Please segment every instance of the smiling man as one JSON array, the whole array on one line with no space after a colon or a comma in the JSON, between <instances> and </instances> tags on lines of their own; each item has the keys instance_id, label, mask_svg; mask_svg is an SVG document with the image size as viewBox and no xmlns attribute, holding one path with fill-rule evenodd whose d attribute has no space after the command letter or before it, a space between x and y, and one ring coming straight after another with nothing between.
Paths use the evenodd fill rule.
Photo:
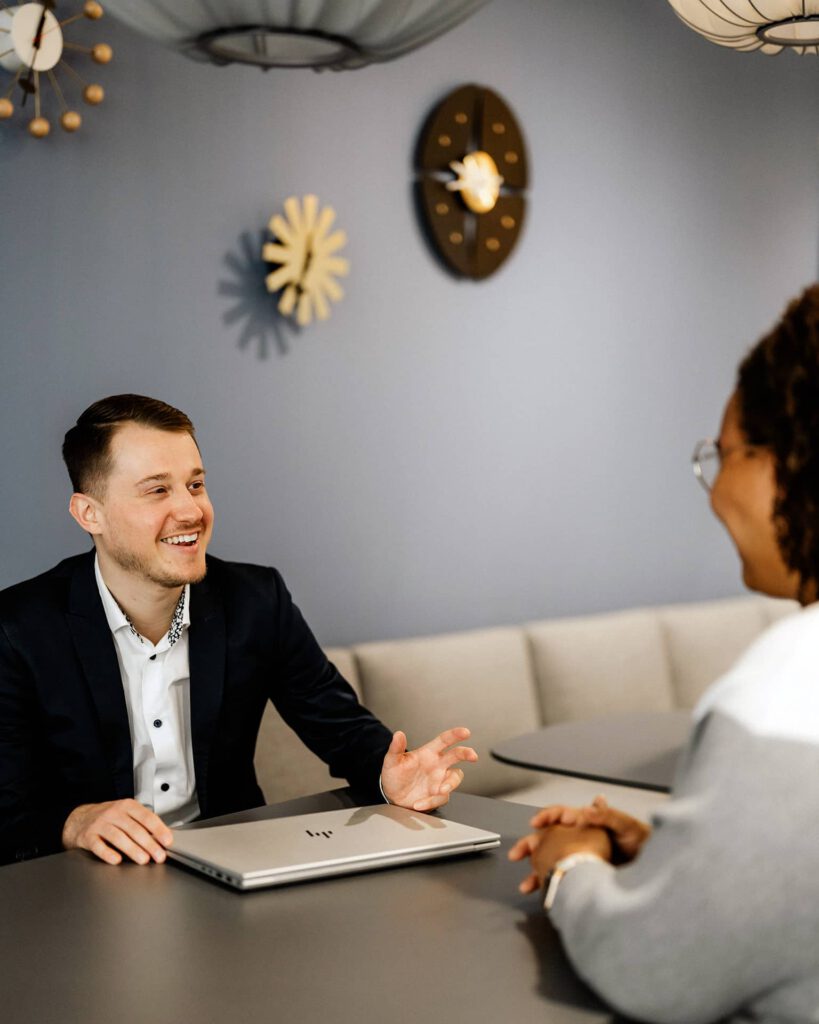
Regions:
<instances>
[{"instance_id":1,"label":"smiling man","mask_svg":"<svg viewBox=\"0 0 819 1024\"><path fill-rule=\"evenodd\" d=\"M407 751L405 734L391 732L358 702L354 692L324 655L275 568L224 562L206 554L215 519L193 426L186 414L156 399L121 394L93 404L66 435L62 451L73 486L70 514L94 542L94 551L67 559L45 574L0 593L0 863L81 847L109 863L163 861L172 836L169 826L264 804L253 766L257 731L268 698L312 751L363 793L420 811L441 806L464 777L458 763L478 759L472 748L457 745L470 735L466 728L449 729L417 750Z\"/></svg>"}]
</instances>

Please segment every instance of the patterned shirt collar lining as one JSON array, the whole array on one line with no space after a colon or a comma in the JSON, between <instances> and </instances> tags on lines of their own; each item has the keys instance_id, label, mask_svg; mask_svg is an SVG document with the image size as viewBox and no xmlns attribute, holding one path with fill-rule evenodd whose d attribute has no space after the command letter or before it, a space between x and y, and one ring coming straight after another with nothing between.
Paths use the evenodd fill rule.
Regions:
<instances>
[{"instance_id":1,"label":"patterned shirt collar lining","mask_svg":"<svg viewBox=\"0 0 819 1024\"><path fill-rule=\"evenodd\" d=\"M102 576L97 555L95 555L95 576L109 627L112 633L127 627L134 637L144 644L145 639L136 629L127 614L121 609L108 588ZM168 639L168 646L172 647L181 637L183 628L190 625L189 598L190 584L185 584L175 609L167 635Z\"/></svg>"}]
</instances>

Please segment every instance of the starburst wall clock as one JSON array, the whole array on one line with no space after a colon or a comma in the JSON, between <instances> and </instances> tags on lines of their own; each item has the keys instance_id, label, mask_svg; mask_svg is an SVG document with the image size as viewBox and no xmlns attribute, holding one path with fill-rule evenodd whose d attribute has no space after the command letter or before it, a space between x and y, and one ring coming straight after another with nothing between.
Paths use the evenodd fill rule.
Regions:
<instances>
[{"instance_id":1,"label":"starburst wall clock","mask_svg":"<svg viewBox=\"0 0 819 1024\"><path fill-rule=\"evenodd\" d=\"M66 30L82 19L96 22L103 17L103 8L99 3L89 0L82 4L58 4L56 0L10 5L0 0L0 68L13 77L5 90L0 82L0 119L7 120L13 118L18 108L23 117L32 115L28 123L28 132L36 138L45 138L51 132L51 122L45 114L44 94L48 85L60 111L60 125L68 133L77 131L82 126L82 115L68 102L78 89L84 102L92 106L99 105L105 97L101 84L87 81L74 66L74 57L81 61L89 59L98 65L108 64L112 58L112 48L103 41L85 47L66 38ZM68 12L61 21L58 17L58 8Z\"/></svg>"},{"instance_id":2,"label":"starburst wall clock","mask_svg":"<svg viewBox=\"0 0 819 1024\"><path fill-rule=\"evenodd\" d=\"M338 254L348 240L343 230L330 231L337 215L330 205L320 208L317 195L305 195L301 201L293 195L284 202L285 217L278 213L270 219L269 228L277 240L263 245L262 259L280 265L265 278L268 291L281 293L277 309L285 316L294 316L299 326L307 326L315 317L325 321L330 315L330 302L339 302L345 295L336 278L349 273L349 261Z\"/></svg>"}]
</instances>

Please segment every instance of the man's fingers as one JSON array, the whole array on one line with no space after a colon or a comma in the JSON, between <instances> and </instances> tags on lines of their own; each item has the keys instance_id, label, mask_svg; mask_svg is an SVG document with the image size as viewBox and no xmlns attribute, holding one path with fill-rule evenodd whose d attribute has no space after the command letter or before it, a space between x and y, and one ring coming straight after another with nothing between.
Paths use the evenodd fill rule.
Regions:
<instances>
[{"instance_id":1,"label":"man's fingers","mask_svg":"<svg viewBox=\"0 0 819 1024\"><path fill-rule=\"evenodd\" d=\"M455 790L461 783L464 777L464 772L458 768L452 768L447 772L438 791L443 794L448 794Z\"/></svg>"},{"instance_id":2,"label":"man's fingers","mask_svg":"<svg viewBox=\"0 0 819 1024\"><path fill-rule=\"evenodd\" d=\"M412 805L412 809L423 812L433 810L447 803L449 798L448 793L441 795L427 797L417 801Z\"/></svg>"},{"instance_id":3,"label":"man's fingers","mask_svg":"<svg viewBox=\"0 0 819 1024\"><path fill-rule=\"evenodd\" d=\"M441 752L452 745L468 738L471 734L469 729L465 727L456 727L444 731L428 743L427 745L437 752Z\"/></svg>"},{"instance_id":4,"label":"man's fingers","mask_svg":"<svg viewBox=\"0 0 819 1024\"><path fill-rule=\"evenodd\" d=\"M460 762L474 762L479 759L476 751L472 747L456 746L440 756L440 762L442 766L449 767Z\"/></svg>"},{"instance_id":5,"label":"man's fingers","mask_svg":"<svg viewBox=\"0 0 819 1024\"><path fill-rule=\"evenodd\" d=\"M406 750L406 737L405 733L399 730L393 734L389 747L385 756L385 761L398 759Z\"/></svg>"},{"instance_id":6,"label":"man's fingers","mask_svg":"<svg viewBox=\"0 0 819 1024\"><path fill-rule=\"evenodd\" d=\"M166 857L164 846L155 840L149 831L136 820L130 818L122 822L114 822L134 843L140 847L152 858L158 863L163 863ZM163 828L166 833L171 831L163 823Z\"/></svg>"},{"instance_id":7,"label":"man's fingers","mask_svg":"<svg viewBox=\"0 0 819 1024\"><path fill-rule=\"evenodd\" d=\"M122 859L120 854L109 846L100 838L96 837L89 845L87 849L101 860L109 864L114 865L119 864Z\"/></svg>"},{"instance_id":8,"label":"man's fingers","mask_svg":"<svg viewBox=\"0 0 819 1024\"><path fill-rule=\"evenodd\" d=\"M163 846L170 846L173 841L173 834L171 830L154 811L135 801L128 801L126 809L129 815L134 819Z\"/></svg>"},{"instance_id":9,"label":"man's fingers","mask_svg":"<svg viewBox=\"0 0 819 1024\"><path fill-rule=\"evenodd\" d=\"M93 852L109 863L120 863L122 853L135 863L146 864L153 858L158 863L164 862L166 856L164 846L148 829L155 830L156 836L167 841L168 845L172 842L172 833L160 818L147 808L133 800L110 804L87 825L79 837L80 845Z\"/></svg>"},{"instance_id":10,"label":"man's fingers","mask_svg":"<svg viewBox=\"0 0 819 1024\"><path fill-rule=\"evenodd\" d=\"M142 865L148 864L151 858L147 851L126 832L115 823L109 821L100 829L99 834L104 841L136 863Z\"/></svg>"}]
</instances>

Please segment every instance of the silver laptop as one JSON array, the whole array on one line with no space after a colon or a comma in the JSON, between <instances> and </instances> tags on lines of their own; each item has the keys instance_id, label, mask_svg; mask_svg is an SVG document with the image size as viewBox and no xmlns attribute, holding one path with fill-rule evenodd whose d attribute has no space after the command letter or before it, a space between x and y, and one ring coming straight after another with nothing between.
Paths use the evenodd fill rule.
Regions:
<instances>
[{"instance_id":1,"label":"silver laptop","mask_svg":"<svg viewBox=\"0 0 819 1024\"><path fill-rule=\"evenodd\" d=\"M170 858L228 885L243 890L340 875L491 849L501 844L499 834L456 823L436 816L387 805L378 805L212 827L174 830L173 844L167 851Z\"/></svg>"}]
</instances>

